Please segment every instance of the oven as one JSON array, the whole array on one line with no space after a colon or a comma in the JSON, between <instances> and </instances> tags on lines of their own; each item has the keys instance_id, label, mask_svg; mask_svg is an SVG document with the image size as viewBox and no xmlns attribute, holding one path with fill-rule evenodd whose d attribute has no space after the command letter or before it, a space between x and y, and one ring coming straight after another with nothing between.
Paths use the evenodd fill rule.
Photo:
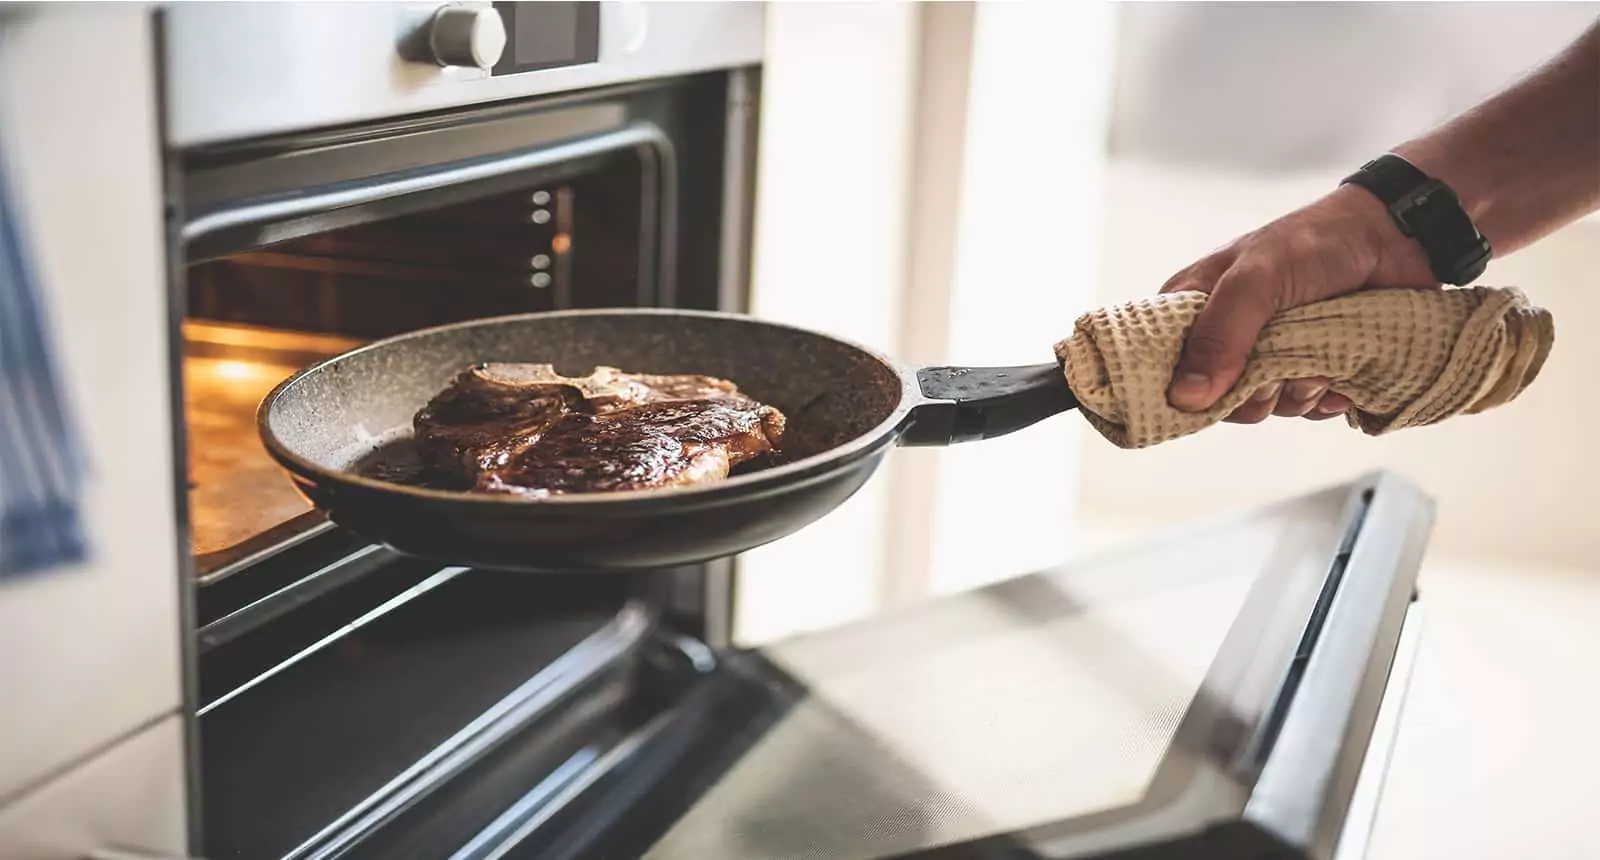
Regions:
<instances>
[{"instance_id":1,"label":"oven","mask_svg":"<svg viewBox=\"0 0 1600 860\"><path fill-rule=\"evenodd\" d=\"M566 308L663 307L746 311L766 12L758 3L185 4L121 12L96 32L149 71L148 188L93 204L149 229L149 318L66 338L70 349L144 362L159 409L133 419L122 401L94 414L127 429L100 435L95 450L127 488L117 516L154 542L137 552L90 529L115 581L142 585L98 598L108 616L138 616L140 641L166 656L136 687L160 692L89 753L64 757L72 791L35 781L48 803L0 792L0 850L6 856L277 858L843 858L1360 857L1419 632L1413 586L1433 516L1429 499L1397 475L1370 475L1152 542L756 649L731 643L737 559L634 573L505 572L404 555L325 519L265 454L253 424L263 394L299 369L389 335L481 317ZM114 237L117 218L87 222L43 212L38 230ZM127 93L92 75L65 76L53 93L84 98ZM124 150L62 131L74 164ZM41 53L77 31L79 9L29 42ZM114 395L115 382L78 372L77 388ZM49 705L50 683L42 673L21 690ZM0 613L33 611L11 593L0 591ZM3 761L25 761L29 750L9 735ZM105 277L118 262L72 257Z\"/></svg>"},{"instance_id":2,"label":"oven","mask_svg":"<svg viewBox=\"0 0 1600 860\"><path fill-rule=\"evenodd\" d=\"M173 294L183 406L189 556L192 560L196 838L206 857L494 856L529 839L523 831L608 770L716 662L711 655L728 642L731 562L636 575L517 575L404 557L328 521L305 500L260 444L255 409L272 386L305 366L385 336L487 316L573 308L654 307L743 310L758 65L747 61L363 122L173 146L167 163ZM414 21L442 53L451 27L503 30L507 43L484 84L595 64L603 22L620 10L589 3L431 7ZM165 34L174 75L192 58L188 35L209 30L173 8ZM685 7L731 28L761 19L738 5ZM725 47L730 56L759 46L759 27ZM679 12L652 7L652 26L670 30ZM177 86L176 99L207 97Z\"/></svg>"}]
</instances>

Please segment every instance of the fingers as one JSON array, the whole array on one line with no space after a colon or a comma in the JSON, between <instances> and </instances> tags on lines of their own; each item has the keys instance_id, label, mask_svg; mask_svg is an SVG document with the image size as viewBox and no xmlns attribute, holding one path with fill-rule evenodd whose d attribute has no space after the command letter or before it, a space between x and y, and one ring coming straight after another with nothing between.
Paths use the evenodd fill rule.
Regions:
<instances>
[{"instance_id":1,"label":"fingers","mask_svg":"<svg viewBox=\"0 0 1600 860\"><path fill-rule=\"evenodd\" d=\"M1194 412L1209 408L1236 383L1262 329L1270 320L1274 312L1272 294L1277 285L1271 272L1242 262L1228 269L1217 282L1206 305L1197 316L1189 331L1168 392L1169 404L1180 410Z\"/></svg>"},{"instance_id":2,"label":"fingers","mask_svg":"<svg viewBox=\"0 0 1600 860\"><path fill-rule=\"evenodd\" d=\"M1293 379L1284 385L1282 394L1272 414L1281 417L1302 417L1316 409L1328 390L1331 380L1324 378Z\"/></svg>"},{"instance_id":3,"label":"fingers","mask_svg":"<svg viewBox=\"0 0 1600 860\"><path fill-rule=\"evenodd\" d=\"M1157 293L1164 294L1185 291L1197 291L1211 293L1219 278L1234 264L1237 254L1231 247L1214 253L1180 271L1169 279Z\"/></svg>"},{"instance_id":4,"label":"fingers","mask_svg":"<svg viewBox=\"0 0 1600 860\"><path fill-rule=\"evenodd\" d=\"M1271 383L1258 389L1247 402L1233 411L1224 421L1231 423L1248 424L1259 423L1274 413L1282 396L1282 385L1278 383Z\"/></svg>"},{"instance_id":5,"label":"fingers","mask_svg":"<svg viewBox=\"0 0 1600 860\"><path fill-rule=\"evenodd\" d=\"M1258 389L1250 399L1222 420L1230 423L1256 424L1271 416L1286 417L1303 417L1310 420L1320 421L1342 415L1352 407L1348 397L1329 391L1331 380L1324 378L1304 378L1269 384Z\"/></svg>"},{"instance_id":6,"label":"fingers","mask_svg":"<svg viewBox=\"0 0 1600 860\"><path fill-rule=\"evenodd\" d=\"M1304 416L1312 420L1325 420L1343 415L1353 407L1349 399L1336 393L1329 393L1323 397L1319 403L1309 412Z\"/></svg>"}]
</instances>

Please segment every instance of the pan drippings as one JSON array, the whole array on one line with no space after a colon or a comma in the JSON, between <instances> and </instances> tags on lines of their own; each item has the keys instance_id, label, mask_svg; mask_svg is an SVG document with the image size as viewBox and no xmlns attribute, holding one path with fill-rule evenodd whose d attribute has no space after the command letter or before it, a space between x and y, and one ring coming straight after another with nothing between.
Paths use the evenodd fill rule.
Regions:
<instances>
[{"instance_id":1,"label":"pan drippings","mask_svg":"<svg viewBox=\"0 0 1600 860\"><path fill-rule=\"evenodd\" d=\"M697 485L725 479L735 467L758 467L774 461L786 427L782 413L741 393L732 382L705 376L634 374L603 366L581 379L559 376L549 364L483 364L466 370L415 416L415 459L396 455L368 458L361 471L369 476L408 483L532 497Z\"/></svg>"}]
</instances>

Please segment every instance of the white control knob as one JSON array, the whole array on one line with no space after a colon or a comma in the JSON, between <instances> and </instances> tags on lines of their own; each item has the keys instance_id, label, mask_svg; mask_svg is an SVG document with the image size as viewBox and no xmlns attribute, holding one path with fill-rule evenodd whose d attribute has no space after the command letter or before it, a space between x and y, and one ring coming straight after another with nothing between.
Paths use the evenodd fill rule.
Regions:
<instances>
[{"instance_id":1,"label":"white control knob","mask_svg":"<svg viewBox=\"0 0 1600 860\"><path fill-rule=\"evenodd\" d=\"M507 36L501 15L492 8L452 5L441 8L434 16L429 29L429 45L435 61L442 66L475 67L481 69L490 69L500 60L507 41Z\"/></svg>"}]
</instances>

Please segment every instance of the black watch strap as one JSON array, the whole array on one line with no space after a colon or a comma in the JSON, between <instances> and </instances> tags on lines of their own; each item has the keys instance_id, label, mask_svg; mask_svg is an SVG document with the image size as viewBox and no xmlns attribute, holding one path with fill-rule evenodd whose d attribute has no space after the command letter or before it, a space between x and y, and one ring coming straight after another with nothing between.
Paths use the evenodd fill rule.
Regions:
<instances>
[{"instance_id":1,"label":"black watch strap","mask_svg":"<svg viewBox=\"0 0 1600 860\"><path fill-rule=\"evenodd\" d=\"M1400 156L1385 154L1370 162L1340 183L1360 186L1384 203L1401 232L1419 243L1428 258L1433 275L1440 282L1459 286L1469 284L1483 274L1492 255L1491 246L1475 226L1453 190L1439 180L1431 177Z\"/></svg>"}]
</instances>

